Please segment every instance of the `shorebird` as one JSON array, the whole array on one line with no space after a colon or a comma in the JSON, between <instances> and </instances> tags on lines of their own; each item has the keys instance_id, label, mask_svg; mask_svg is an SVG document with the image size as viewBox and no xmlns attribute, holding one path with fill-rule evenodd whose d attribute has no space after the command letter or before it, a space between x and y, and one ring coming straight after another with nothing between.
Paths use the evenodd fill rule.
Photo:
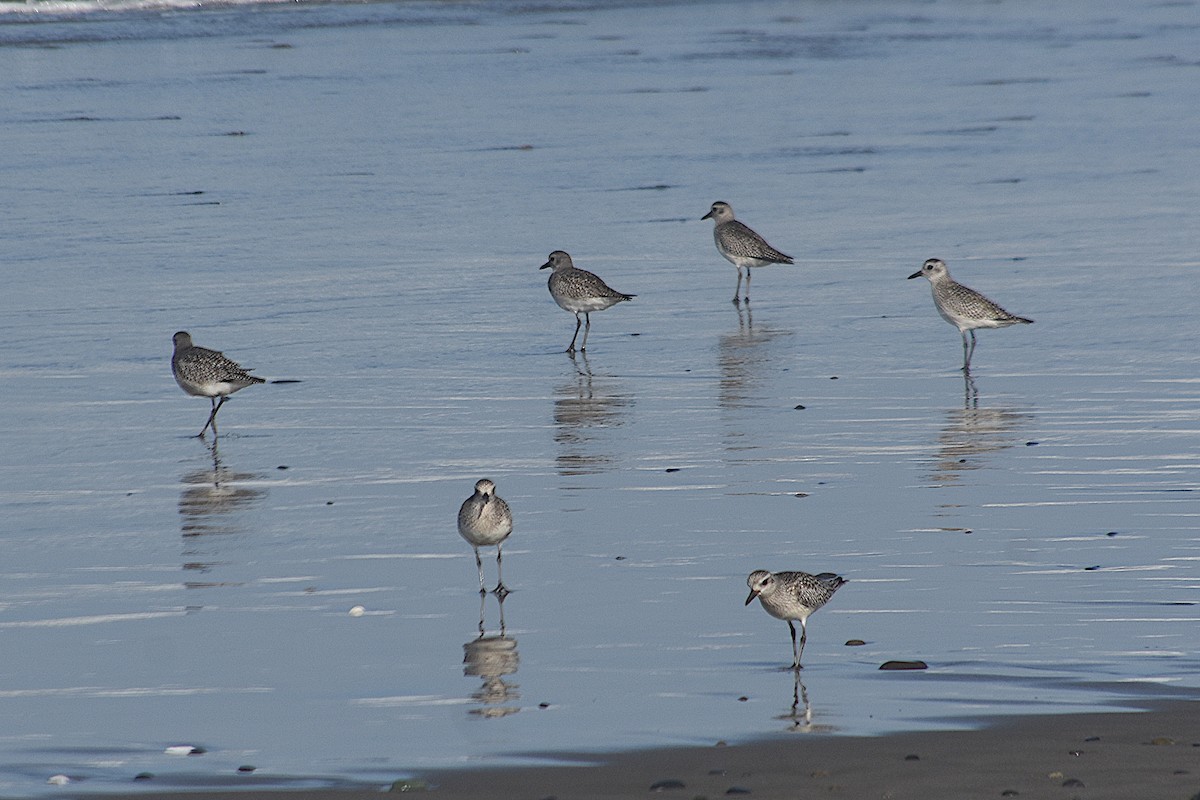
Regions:
<instances>
[{"instance_id":1,"label":"shorebird","mask_svg":"<svg viewBox=\"0 0 1200 800\"><path fill-rule=\"evenodd\" d=\"M498 583L493 592L503 598L509 591L502 582L502 544L512 532L512 516L508 504L495 494L495 484L487 478L477 481L473 495L465 500L459 510L457 521L459 534L473 547L479 573L480 593L486 594L482 564L479 547L497 546Z\"/></svg>"},{"instance_id":2,"label":"shorebird","mask_svg":"<svg viewBox=\"0 0 1200 800\"><path fill-rule=\"evenodd\" d=\"M794 655L793 670L801 669L801 657L806 640L806 621L808 617L824 606L838 589L848 581L833 573L823 573L816 575L795 571L773 573L763 570L756 570L748 576L747 583L751 591L745 602L748 606L757 596L763 608L772 616L787 621L790 629ZM802 630L798 648L793 619L801 622Z\"/></svg>"},{"instance_id":3,"label":"shorebird","mask_svg":"<svg viewBox=\"0 0 1200 800\"><path fill-rule=\"evenodd\" d=\"M179 331L173 335L174 349L172 360L172 371L178 385L189 395L207 397L211 400L212 408L206 424L197 437L203 437L209 426L217 437L216 417L220 408L231 394L254 384L265 383L265 379L252 375L237 363L217 351L193 345L190 333Z\"/></svg>"},{"instance_id":4,"label":"shorebird","mask_svg":"<svg viewBox=\"0 0 1200 800\"><path fill-rule=\"evenodd\" d=\"M949 323L957 327L962 337L964 358L963 371L968 372L976 343L974 330L980 328L1000 328L1018 324L1032 324L1033 320L1013 315L982 294L953 280L944 261L935 258L926 260L920 270L910 275L908 280L923 276L929 280L935 304L940 315Z\"/></svg>"},{"instance_id":5,"label":"shorebird","mask_svg":"<svg viewBox=\"0 0 1200 800\"><path fill-rule=\"evenodd\" d=\"M746 285L745 301L749 302L751 268L775 264L794 264L792 258L769 245L759 234L735 218L732 207L727 203L719 201L713 203L710 211L700 219L713 219L715 223L713 231L716 246L721 255L738 269L738 279L733 302L738 304L744 268Z\"/></svg>"},{"instance_id":6,"label":"shorebird","mask_svg":"<svg viewBox=\"0 0 1200 800\"><path fill-rule=\"evenodd\" d=\"M603 280L593 273L574 267L571 257L565 251L557 250L549 254L549 260L538 269L553 268L548 281L548 288L557 305L575 315L577 325L571 343L565 352L572 355L575 351L575 344L581 324L586 320L583 341L578 350L585 351L590 325L590 313L606 309L620 302L633 299L635 295L620 293L607 286Z\"/></svg>"}]
</instances>

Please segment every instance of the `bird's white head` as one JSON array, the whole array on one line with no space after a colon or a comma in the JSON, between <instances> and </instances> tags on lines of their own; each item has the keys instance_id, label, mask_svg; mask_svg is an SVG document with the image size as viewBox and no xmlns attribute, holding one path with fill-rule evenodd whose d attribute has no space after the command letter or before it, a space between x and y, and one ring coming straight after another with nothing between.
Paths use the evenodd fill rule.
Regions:
<instances>
[{"instance_id":1,"label":"bird's white head","mask_svg":"<svg viewBox=\"0 0 1200 800\"><path fill-rule=\"evenodd\" d=\"M717 224L734 219L734 213L732 208L727 202L718 201L713 203L710 211L701 218L701 220L713 218Z\"/></svg>"},{"instance_id":2,"label":"bird's white head","mask_svg":"<svg viewBox=\"0 0 1200 800\"><path fill-rule=\"evenodd\" d=\"M923 276L932 281L933 281L949 275L945 262L940 259L932 258L925 261L920 270L907 277L911 279Z\"/></svg>"},{"instance_id":3,"label":"bird's white head","mask_svg":"<svg viewBox=\"0 0 1200 800\"><path fill-rule=\"evenodd\" d=\"M549 254L548 261L538 269L550 268L556 271L573 267L573 263L569 254L561 250L556 250Z\"/></svg>"},{"instance_id":4,"label":"bird's white head","mask_svg":"<svg viewBox=\"0 0 1200 800\"><path fill-rule=\"evenodd\" d=\"M492 480L484 478L479 480L475 485L475 489L476 493L487 496L495 495L495 485Z\"/></svg>"},{"instance_id":5,"label":"bird's white head","mask_svg":"<svg viewBox=\"0 0 1200 800\"><path fill-rule=\"evenodd\" d=\"M750 593L745 602L747 606L757 597L764 594L769 595L774 589L776 581L774 576L771 572L764 570L756 570L749 575L747 579L747 584L750 589Z\"/></svg>"}]
</instances>

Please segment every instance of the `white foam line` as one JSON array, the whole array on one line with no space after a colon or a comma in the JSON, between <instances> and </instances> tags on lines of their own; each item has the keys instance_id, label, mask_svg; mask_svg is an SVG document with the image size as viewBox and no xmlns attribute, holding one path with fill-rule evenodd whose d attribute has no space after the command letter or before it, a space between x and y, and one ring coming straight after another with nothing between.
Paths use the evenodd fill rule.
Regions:
<instances>
[{"instance_id":1,"label":"white foam line","mask_svg":"<svg viewBox=\"0 0 1200 800\"><path fill-rule=\"evenodd\" d=\"M475 701L468 698L449 698L432 695L417 695L413 696L399 696L368 698L362 698L351 701L352 704L373 707L400 707L425 706L464 705Z\"/></svg>"},{"instance_id":2,"label":"white foam line","mask_svg":"<svg viewBox=\"0 0 1200 800\"><path fill-rule=\"evenodd\" d=\"M63 687L59 688L29 689L16 689L0 690L0 699L35 697L83 697L106 698L159 696L188 696L233 693L238 694L274 692L272 687L247 687L231 688L209 687L142 687L118 688L86 687Z\"/></svg>"},{"instance_id":3,"label":"white foam line","mask_svg":"<svg viewBox=\"0 0 1200 800\"><path fill-rule=\"evenodd\" d=\"M134 621L179 616L185 615L184 610L160 612L141 612L126 614L117 614L99 615L38 620L32 620L0 623L0 628L60 627L88 625L111 622Z\"/></svg>"},{"instance_id":4,"label":"white foam line","mask_svg":"<svg viewBox=\"0 0 1200 800\"><path fill-rule=\"evenodd\" d=\"M401 553L380 553L376 554L369 554L349 555L336 557L337 560L356 560L411 559L415 560L428 559L455 559L459 558L461 554L442 553L417 553L413 554Z\"/></svg>"}]
</instances>

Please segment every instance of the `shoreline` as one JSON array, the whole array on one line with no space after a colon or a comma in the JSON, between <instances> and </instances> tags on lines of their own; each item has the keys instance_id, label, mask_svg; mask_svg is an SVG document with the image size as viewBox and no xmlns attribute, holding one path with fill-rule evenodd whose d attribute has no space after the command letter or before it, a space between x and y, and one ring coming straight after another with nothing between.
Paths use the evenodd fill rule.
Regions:
<instances>
[{"instance_id":1,"label":"shoreline","mask_svg":"<svg viewBox=\"0 0 1200 800\"><path fill-rule=\"evenodd\" d=\"M962 800L966 798L1084 798L1106 800L1192 800L1200 796L1200 700L1146 701L1137 703L1147 710L991 718L979 729L924 731L871 737L797 733L743 743L598 754L562 753L555 757L572 764L422 771L392 787L391 793L419 794L440 800L480 800L490 798L582 800L650 795L690 799L745 795L763 798L845 797L896 800ZM389 789L259 790L247 787L135 794L139 797L170 797L194 800L231 800L249 791L276 800L355 800L379 796Z\"/></svg>"}]
</instances>

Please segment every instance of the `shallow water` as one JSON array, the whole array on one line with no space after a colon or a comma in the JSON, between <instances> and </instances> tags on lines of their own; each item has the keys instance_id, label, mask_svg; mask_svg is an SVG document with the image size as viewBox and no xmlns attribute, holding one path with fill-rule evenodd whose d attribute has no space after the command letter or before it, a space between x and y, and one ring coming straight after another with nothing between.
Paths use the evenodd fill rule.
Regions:
<instances>
[{"instance_id":1,"label":"shallow water","mask_svg":"<svg viewBox=\"0 0 1200 800\"><path fill-rule=\"evenodd\" d=\"M237 766L255 765L254 786L389 780L421 768L528 760L560 752L717 741L801 730L867 733L970 723L982 714L1085 710L1198 687L1200 375L1194 341L1196 292L1195 5L1146 3L1100 12L1087 3L737 3L554 8L396 3L133 11L0 19L5 267L0 464L4 559L0 575L0 793L34 795L58 772L91 792L238 782ZM786 626L742 602L754 568L835 570L851 581L812 621L801 687L793 682ZM268 377L302 382L251 387L222 409L219 445L195 439L208 404L181 394L169 375L170 335L180 328ZM972 378L964 380L958 334L935 315L926 282L904 278L935 254L962 280L1037 324L980 333ZM485 474L514 508L517 529L505 550L504 639L497 599L479 600L472 554L453 529L457 506ZM539 266L558 247L637 300L596 315L587 357L563 355L573 321L550 301ZM720 198L799 264L756 271L752 310L730 304L735 272L716 254L704 213ZM927 673L878 672L890 658L924 658ZM166 756L179 743L205 747L203 757Z\"/></svg>"}]
</instances>

